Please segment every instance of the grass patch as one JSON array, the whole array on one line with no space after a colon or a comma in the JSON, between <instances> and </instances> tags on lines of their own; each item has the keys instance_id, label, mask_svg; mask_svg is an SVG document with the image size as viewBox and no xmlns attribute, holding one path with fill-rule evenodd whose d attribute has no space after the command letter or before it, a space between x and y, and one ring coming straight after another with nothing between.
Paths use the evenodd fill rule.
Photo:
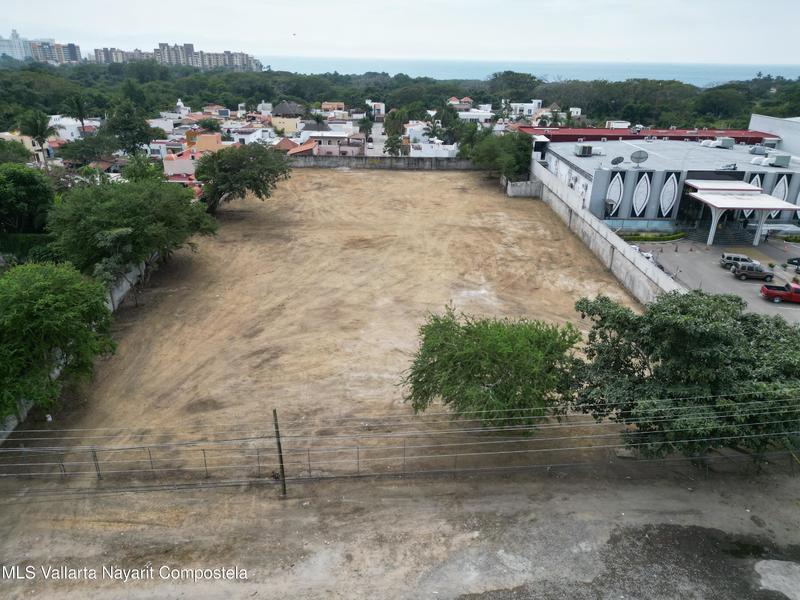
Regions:
<instances>
[{"instance_id":1,"label":"grass patch","mask_svg":"<svg viewBox=\"0 0 800 600\"><path fill-rule=\"evenodd\" d=\"M643 233L621 234L619 235L624 241L631 242L637 241L640 242L665 242L672 241L684 238L686 236L685 232L676 232L674 233Z\"/></svg>"}]
</instances>

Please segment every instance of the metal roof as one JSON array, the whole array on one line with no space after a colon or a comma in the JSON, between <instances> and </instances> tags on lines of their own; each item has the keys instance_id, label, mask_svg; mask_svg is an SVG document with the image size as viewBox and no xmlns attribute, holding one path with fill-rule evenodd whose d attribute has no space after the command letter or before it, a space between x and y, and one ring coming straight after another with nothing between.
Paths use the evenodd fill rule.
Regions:
<instances>
[{"instance_id":1,"label":"metal roof","mask_svg":"<svg viewBox=\"0 0 800 600\"><path fill-rule=\"evenodd\" d=\"M766 210L770 211L783 210L798 210L800 207L766 194L741 193L737 194L725 193L691 192L690 196L714 208L728 210Z\"/></svg>"}]
</instances>

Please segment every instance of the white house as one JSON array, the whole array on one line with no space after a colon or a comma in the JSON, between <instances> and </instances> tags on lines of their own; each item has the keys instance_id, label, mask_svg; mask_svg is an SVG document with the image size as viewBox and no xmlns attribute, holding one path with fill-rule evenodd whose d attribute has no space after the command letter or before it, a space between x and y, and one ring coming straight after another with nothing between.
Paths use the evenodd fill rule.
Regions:
<instances>
[{"instance_id":1,"label":"white house","mask_svg":"<svg viewBox=\"0 0 800 600\"><path fill-rule=\"evenodd\" d=\"M379 122L383 121L386 113L386 108L385 103L381 102L374 102L370 99L367 99L364 103L372 109L373 119L374 121Z\"/></svg>"},{"instance_id":2,"label":"white house","mask_svg":"<svg viewBox=\"0 0 800 600\"><path fill-rule=\"evenodd\" d=\"M413 144L418 143L428 143L429 141L425 131L428 125L428 122L413 120L415 121L410 121L404 125L405 133L409 140L409 142Z\"/></svg>"},{"instance_id":3,"label":"white house","mask_svg":"<svg viewBox=\"0 0 800 600\"><path fill-rule=\"evenodd\" d=\"M435 138L429 143L410 143L409 156L412 157L442 158L456 158L458 151L458 144L446 145L439 140Z\"/></svg>"},{"instance_id":4,"label":"white house","mask_svg":"<svg viewBox=\"0 0 800 600\"><path fill-rule=\"evenodd\" d=\"M154 128L158 128L162 130L168 134L172 133L174 129L174 120L170 118L160 118L156 119L150 119L147 121L150 126Z\"/></svg>"},{"instance_id":5,"label":"white house","mask_svg":"<svg viewBox=\"0 0 800 600\"><path fill-rule=\"evenodd\" d=\"M81 138L81 124L79 120L72 117L61 115L50 115L49 120L49 125L57 129L56 137L69 141L75 140ZM87 119L85 121L86 129L99 127L101 122L99 119Z\"/></svg>"},{"instance_id":6,"label":"white house","mask_svg":"<svg viewBox=\"0 0 800 600\"><path fill-rule=\"evenodd\" d=\"M264 128L240 128L238 129L232 129L230 132L234 142L241 144L248 144L265 141L269 141L270 137L274 137L274 132L272 129Z\"/></svg>"},{"instance_id":7,"label":"white house","mask_svg":"<svg viewBox=\"0 0 800 600\"><path fill-rule=\"evenodd\" d=\"M580 118L582 114L582 109L579 107L570 107L569 109L569 113L572 118Z\"/></svg>"},{"instance_id":8,"label":"white house","mask_svg":"<svg viewBox=\"0 0 800 600\"><path fill-rule=\"evenodd\" d=\"M515 116L521 116L528 117L533 116L535 112L541 109L543 105L543 101L539 99L532 99L530 103L517 103L504 101L507 105L511 114Z\"/></svg>"},{"instance_id":9,"label":"white house","mask_svg":"<svg viewBox=\"0 0 800 600\"><path fill-rule=\"evenodd\" d=\"M606 121L605 128L610 129L629 129L631 126L631 122L622 120L610 120Z\"/></svg>"},{"instance_id":10,"label":"white house","mask_svg":"<svg viewBox=\"0 0 800 600\"><path fill-rule=\"evenodd\" d=\"M475 109L474 108L467 111L459 111L458 115L460 119L481 124L490 124L495 114L491 111Z\"/></svg>"},{"instance_id":11,"label":"white house","mask_svg":"<svg viewBox=\"0 0 800 600\"><path fill-rule=\"evenodd\" d=\"M271 116L273 108L273 104L266 102L263 100L256 107L257 111L263 116Z\"/></svg>"}]
</instances>

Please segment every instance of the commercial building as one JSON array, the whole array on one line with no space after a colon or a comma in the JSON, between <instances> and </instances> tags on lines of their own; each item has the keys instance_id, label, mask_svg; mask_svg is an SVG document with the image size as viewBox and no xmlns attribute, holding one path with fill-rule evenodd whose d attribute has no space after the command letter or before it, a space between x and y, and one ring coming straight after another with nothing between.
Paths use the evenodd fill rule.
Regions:
<instances>
[{"instance_id":1,"label":"commercial building","mask_svg":"<svg viewBox=\"0 0 800 600\"><path fill-rule=\"evenodd\" d=\"M752 237L754 227L759 220L774 228L798 223L800 208L800 163L781 151L758 145L735 144L732 138L720 138L714 141L692 142L669 140L617 140L591 143L553 142L541 135L534 138L534 162L556 176L563 185L562 192L615 230L644 231L670 231L681 229L696 233L698 240L714 240L708 233L727 228ZM748 194L744 201L735 201L743 194Z\"/></svg>"},{"instance_id":2,"label":"commercial building","mask_svg":"<svg viewBox=\"0 0 800 600\"><path fill-rule=\"evenodd\" d=\"M544 127L518 126L516 130L531 135L545 135L551 142L605 142L615 140L636 140L645 141L654 139L661 140L690 141L715 140L720 137L732 138L736 144L777 144L780 140L780 136L762 130L704 129L683 129L671 128L665 129L636 127L630 128L622 128L608 127L604 128L576 127Z\"/></svg>"}]
</instances>

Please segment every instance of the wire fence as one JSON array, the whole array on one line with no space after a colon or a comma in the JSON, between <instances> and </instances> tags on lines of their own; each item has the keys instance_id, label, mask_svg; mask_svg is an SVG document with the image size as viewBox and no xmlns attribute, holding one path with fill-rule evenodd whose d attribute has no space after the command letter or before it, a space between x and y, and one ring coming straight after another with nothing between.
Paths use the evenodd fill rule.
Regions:
<instances>
[{"instance_id":1,"label":"wire fence","mask_svg":"<svg viewBox=\"0 0 800 600\"><path fill-rule=\"evenodd\" d=\"M448 413L430 413L423 417L406 414L387 414L363 418L353 417L287 420L280 428L277 418L259 429L251 425L211 426L188 429L32 429L14 432L0 450L0 478L4 491L13 493L22 486L28 493L37 482L61 482L63 489L124 489L131 485L147 486L228 483L295 483L335 478L473 473L500 473L518 470L541 470L549 474L582 467L614 477L659 476L668 472L691 473L699 467L706 477L711 473L749 473L756 469L775 468L792 474L800 468L798 457L784 443L792 436L800 436L800 408L793 398L735 402L729 409L710 404L664 408L655 403L650 413L640 418L642 423L669 423L669 428L652 431L625 430L622 425L577 414L555 419L524 414L486 419L480 414L461 419L443 418ZM726 434L724 426L746 413L751 435ZM735 448L744 438L759 439L768 450L756 456ZM700 443L713 445L718 449L699 458L681 453ZM698 417L715 424L716 435L701 437L696 435ZM667 435L672 454L652 459L649 451L662 443Z\"/></svg>"}]
</instances>

